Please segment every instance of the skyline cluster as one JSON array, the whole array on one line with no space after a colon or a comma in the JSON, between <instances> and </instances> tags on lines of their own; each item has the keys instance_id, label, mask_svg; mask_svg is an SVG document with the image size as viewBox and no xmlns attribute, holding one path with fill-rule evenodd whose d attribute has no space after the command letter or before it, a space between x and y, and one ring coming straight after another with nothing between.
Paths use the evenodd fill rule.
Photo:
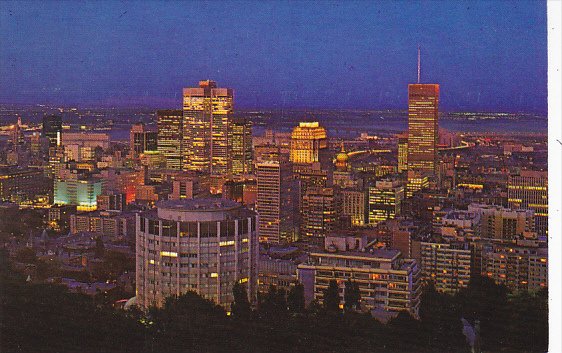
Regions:
<instances>
[{"instance_id":1,"label":"skyline cluster","mask_svg":"<svg viewBox=\"0 0 562 353\"><path fill-rule=\"evenodd\" d=\"M511 111L546 112L547 49L546 40L546 7L544 2L486 2L464 3L424 2L401 3L327 2L318 4L278 2L214 3L84 3L76 4L1 2L0 7L0 29L5 35L0 40L0 103L35 103L70 105L176 107L183 86L197 80L212 78L235 90L237 108L326 108L401 109L407 106L406 84L416 81L416 50L418 43L422 49L422 83L439 83L444 90L442 110Z\"/></svg>"}]
</instances>

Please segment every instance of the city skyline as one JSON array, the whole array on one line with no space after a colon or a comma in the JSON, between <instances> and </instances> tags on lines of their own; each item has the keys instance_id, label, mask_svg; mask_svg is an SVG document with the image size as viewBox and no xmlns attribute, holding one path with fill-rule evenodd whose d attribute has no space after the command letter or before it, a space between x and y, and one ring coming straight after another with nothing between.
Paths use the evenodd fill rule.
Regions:
<instances>
[{"instance_id":1,"label":"city skyline","mask_svg":"<svg viewBox=\"0 0 562 353\"><path fill-rule=\"evenodd\" d=\"M53 3L42 3L31 8L29 4L2 2L0 27L7 35L2 40L0 87L11 87L0 92L0 102L72 105L177 107L181 97L181 88L202 79L213 79L235 89L236 108L325 108L398 109L407 106L407 93L402 87L416 81L417 45L421 45L422 57L421 83L440 83L443 89L442 110L511 111L546 112L546 27L545 4L541 2L425 3L410 3L399 6L395 3L302 3L295 7L283 2L251 3L241 6L224 3L192 3L191 11L184 9L182 4L169 3L165 9L152 3L126 4L108 3L96 8L92 3L64 6ZM207 26L202 20L212 14L223 21ZM183 20L186 26L162 25ZM235 21L244 15L247 21ZM329 25L339 28L336 34ZM30 55L21 55L29 48Z\"/></svg>"}]
</instances>

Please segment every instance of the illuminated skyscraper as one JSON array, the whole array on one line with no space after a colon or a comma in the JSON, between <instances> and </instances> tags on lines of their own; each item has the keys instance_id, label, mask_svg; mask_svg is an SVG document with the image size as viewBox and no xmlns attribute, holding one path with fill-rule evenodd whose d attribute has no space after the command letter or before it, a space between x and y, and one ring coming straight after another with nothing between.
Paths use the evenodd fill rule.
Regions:
<instances>
[{"instance_id":1,"label":"illuminated skyscraper","mask_svg":"<svg viewBox=\"0 0 562 353\"><path fill-rule=\"evenodd\" d=\"M540 171L522 170L519 175L510 175L508 181L508 204L510 208L517 209L528 209L534 211L535 221L535 229L539 235L546 235L548 228L548 175L546 171Z\"/></svg>"},{"instance_id":2,"label":"illuminated skyscraper","mask_svg":"<svg viewBox=\"0 0 562 353\"><path fill-rule=\"evenodd\" d=\"M327 137L326 130L322 127L320 127L318 122L301 122L298 126L293 129L291 136L290 161L297 164L308 164L321 161L322 153L327 150Z\"/></svg>"},{"instance_id":3,"label":"illuminated skyscraper","mask_svg":"<svg viewBox=\"0 0 562 353\"><path fill-rule=\"evenodd\" d=\"M432 178L436 173L437 167L438 121L439 84L409 84L408 89L409 108L408 111L408 152L407 156L409 196L416 190L411 189L410 185L424 184L425 177Z\"/></svg>"},{"instance_id":4,"label":"illuminated skyscraper","mask_svg":"<svg viewBox=\"0 0 562 353\"><path fill-rule=\"evenodd\" d=\"M182 152L183 130L183 114L182 110L159 110L157 113L158 134L157 149L164 157L166 161L166 169L182 169Z\"/></svg>"},{"instance_id":5,"label":"illuminated skyscraper","mask_svg":"<svg viewBox=\"0 0 562 353\"><path fill-rule=\"evenodd\" d=\"M239 175L250 174L253 168L252 147L252 124L250 120L246 118L236 118L231 121L229 140L231 171L233 175Z\"/></svg>"},{"instance_id":6,"label":"illuminated skyscraper","mask_svg":"<svg viewBox=\"0 0 562 353\"><path fill-rule=\"evenodd\" d=\"M228 133L230 120L233 109L233 90L226 88L217 88L216 82L209 80L199 82L199 88L183 88L183 114L184 118L183 135L184 146L183 151L183 157L184 169L206 172L217 175L224 175L229 173Z\"/></svg>"},{"instance_id":7,"label":"illuminated skyscraper","mask_svg":"<svg viewBox=\"0 0 562 353\"><path fill-rule=\"evenodd\" d=\"M60 145L61 141L62 127L62 120L61 116L54 115L50 115L43 118L43 124L42 128L43 136L49 138L49 147L54 147Z\"/></svg>"},{"instance_id":8,"label":"illuminated skyscraper","mask_svg":"<svg viewBox=\"0 0 562 353\"><path fill-rule=\"evenodd\" d=\"M290 242L296 240L294 216L299 211L295 209L295 183L291 176L291 169L288 163L273 161L269 161L256 164L257 188L257 195L256 210L259 215L260 242L265 242L275 244Z\"/></svg>"},{"instance_id":9,"label":"illuminated skyscraper","mask_svg":"<svg viewBox=\"0 0 562 353\"><path fill-rule=\"evenodd\" d=\"M408 154L407 159L408 165L408 169L414 171L430 176L435 174L437 162L438 124L439 84L410 84L408 87L409 94L408 125Z\"/></svg>"}]
</instances>

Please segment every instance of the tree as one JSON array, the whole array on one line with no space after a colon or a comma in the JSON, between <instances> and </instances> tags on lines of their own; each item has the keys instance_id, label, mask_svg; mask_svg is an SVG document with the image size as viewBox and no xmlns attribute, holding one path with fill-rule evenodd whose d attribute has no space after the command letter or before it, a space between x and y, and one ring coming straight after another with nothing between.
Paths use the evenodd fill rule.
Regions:
<instances>
[{"instance_id":1,"label":"tree","mask_svg":"<svg viewBox=\"0 0 562 353\"><path fill-rule=\"evenodd\" d=\"M35 250L25 247L27 248L23 248L18 251L16 256L16 260L22 263L27 263L32 264L36 263L37 259L36 253Z\"/></svg>"},{"instance_id":2,"label":"tree","mask_svg":"<svg viewBox=\"0 0 562 353\"><path fill-rule=\"evenodd\" d=\"M328 288L324 292L324 308L329 312L340 312L340 306L339 286L335 280L330 280Z\"/></svg>"},{"instance_id":3,"label":"tree","mask_svg":"<svg viewBox=\"0 0 562 353\"><path fill-rule=\"evenodd\" d=\"M259 309L260 314L262 317L273 318L277 318L281 316L286 314L287 308L286 294L285 290L281 289L277 289L277 286L271 285L268 292L265 296L260 304Z\"/></svg>"},{"instance_id":4,"label":"tree","mask_svg":"<svg viewBox=\"0 0 562 353\"><path fill-rule=\"evenodd\" d=\"M288 294L287 299L287 304L290 312L297 313L303 313L305 310L304 285L296 281L291 288Z\"/></svg>"},{"instance_id":5,"label":"tree","mask_svg":"<svg viewBox=\"0 0 562 353\"><path fill-rule=\"evenodd\" d=\"M245 286L236 281L233 287L233 291L234 301L231 307L232 311L232 315L236 318L239 318L243 320L250 318L251 313L251 309L247 293Z\"/></svg>"},{"instance_id":6,"label":"tree","mask_svg":"<svg viewBox=\"0 0 562 353\"><path fill-rule=\"evenodd\" d=\"M347 312L353 309L358 309L360 304L360 293L359 288L357 283L351 281L351 279L348 279L345 284L344 303L344 307Z\"/></svg>"}]
</instances>

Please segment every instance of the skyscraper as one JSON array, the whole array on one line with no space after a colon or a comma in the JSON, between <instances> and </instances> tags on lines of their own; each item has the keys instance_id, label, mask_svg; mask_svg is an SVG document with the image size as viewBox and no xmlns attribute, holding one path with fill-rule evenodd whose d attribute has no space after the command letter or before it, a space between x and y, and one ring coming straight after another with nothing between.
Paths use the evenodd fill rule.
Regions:
<instances>
[{"instance_id":1,"label":"skyscraper","mask_svg":"<svg viewBox=\"0 0 562 353\"><path fill-rule=\"evenodd\" d=\"M252 122L247 118L236 118L232 119L229 131L229 145L231 168L232 175L239 175L250 174L253 168L252 137Z\"/></svg>"},{"instance_id":2,"label":"skyscraper","mask_svg":"<svg viewBox=\"0 0 562 353\"><path fill-rule=\"evenodd\" d=\"M320 127L318 122L301 122L298 126L293 129L291 136L290 161L297 164L310 164L316 162L320 162L322 158L322 153L327 150L327 137L326 130L322 127Z\"/></svg>"},{"instance_id":3,"label":"skyscraper","mask_svg":"<svg viewBox=\"0 0 562 353\"><path fill-rule=\"evenodd\" d=\"M206 172L217 175L224 175L229 173L228 133L230 120L233 109L233 93L232 89L217 87L216 82L209 80L199 81L199 88L183 88L183 114L184 118L183 135L184 146L183 151L183 157L184 169Z\"/></svg>"},{"instance_id":4,"label":"skyscraper","mask_svg":"<svg viewBox=\"0 0 562 353\"><path fill-rule=\"evenodd\" d=\"M182 110L158 110L157 115L158 132L157 147L158 151L163 155L166 161L166 168L179 170L182 169L182 160L183 122L183 114Z\"/></svg>"},{"instance_id":5,"label":"skyscraper","mask_svg":"<svg viewBox=\"0 0 562 353\"><path fill-rule=\"evenodd\" d=\"M415 172L415 174L429 177L435 175L437 163L438 123L439 84L410 84L408 87L408 97L409 101L408 116L408 151L407 158L408 170Z\"/></svg>"},{"instance_id":6,"label":"skyscraper","mask_svg":"<svg viewBox=\"0 0 562 353\"><path fill-rule=\"evenodd\" d=\"M295 205L295 183L291 176L291 172L289 163L274 161L268 161L256 164L257 188L257 195L256 210L259 216L260 242L265 242L274 244L285 243L296 240L294 216L297 211Z\"/></svg>"},{"instance_id":7,"label":"skyscraper","mask_svg":"<svg viewBox=\"0 0 562 353\"><path fill-rule=\"evenodd\" d=\"M61 144L62 125L62 120L61 116L53 115L43 116L43 124L42 128L43 136L49 138L49 147L55 147Z\"/></svg>"},{"instance_id":8,"label":"skyscraper","mask_svg":"<svg viewBox=\"0 0 562 353\"><path fill-rule=\"evenodd\" d=\"M302 220L301 225L301 237L324 237L335 229L337 213L336 210L336 202L333 188L311 187L306 192L301 201Z\"/></svg>"},{"instance_id":9,"label":"skyscraper","mask_svg":"<svg viewBox=\"0 0 562 353\"><path fill-rule=\"evenodd\" d=\"M133 125L130 131L130 153L133 158L137 158L138 156L146 151L157 151L157 133L153 131L148 130L143 123L138 123Z\"/></svg>"}]
</instances>

